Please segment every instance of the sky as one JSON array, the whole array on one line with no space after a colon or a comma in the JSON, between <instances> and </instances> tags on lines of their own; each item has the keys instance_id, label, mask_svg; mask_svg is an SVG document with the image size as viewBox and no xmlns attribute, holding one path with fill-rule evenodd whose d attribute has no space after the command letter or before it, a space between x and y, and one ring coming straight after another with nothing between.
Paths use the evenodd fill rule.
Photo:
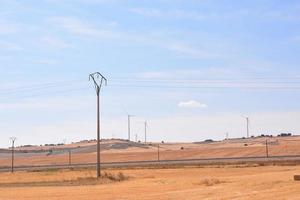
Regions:
<instances>
[{"instance_id":1,"label":"sky","mask_svg":"<svg viewBox=\"0 0 300 200\"><path fill-rule=\"evenodd\" d=\"M127 114L134 115L131 121L132 137L144 141L144 121L148 121L148 141L184 142L199 141L207 139L222 140L228 132L229 137L244 137L246 133L246 115L250 118L250 135L271 134L277 135L282 132L300 133L300 67L300 1L293 0L164 0L0 0L0 147L7 147L11 136L17 137L17 145L70 142L96 138L96 95L93 85L89 80L89 74L98 71L108 79L108 85L101 88L101 138L127 138Z\"/></svg>"}]
</instances>

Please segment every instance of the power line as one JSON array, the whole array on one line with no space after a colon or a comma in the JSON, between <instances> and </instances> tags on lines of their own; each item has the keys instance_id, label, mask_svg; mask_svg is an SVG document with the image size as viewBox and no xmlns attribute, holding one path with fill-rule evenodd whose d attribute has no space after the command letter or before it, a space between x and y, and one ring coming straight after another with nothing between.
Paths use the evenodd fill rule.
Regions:
<instances>
[{"instance_id":1,"label":"power line","mask_svg":"<svg viewBox=\"0 0 300 200\"><path fill-rule=\"evenodd\" d=\"M167 89L250 89L273 90L279 90L283 89L285 90L287 89L298 90L300 89L300 85L298 86L220 86L210 86L202 85L204 86L199 85L194 86L180 85L132 85L134 84L128 85L124 84L120 85L116 84L111 84L110 87L123 88L140 88Z\"/></svg>"},{"instance_id":2,"label":"power line","mask_svg":"<svg viewBox=\"0 0 300 200\"><path fill-rule=\"evenodd\" d=\"M180 84L231 84L233 83L238 84L253 83L257 84L262 83L268 83L293 84L297 83L298 84L300 83L300 79L294 80L283 80L282 78L279 80L271 80L265 79L269 81L258 81L254 79L250 80L238 79L204 79L200 80L194 79L154 79L156 80L150 79L142 79L134 78L120 79L116 78L118 79L112 79L111 82L116 83L120 82L121 83L125 83L122 81L126 80L128 84L129 83L134 82L140 83L141 82L148 83L156 85L158 85L153 83L164 83L175 84L173 83ZM57 87L75 84L76 84L84 81L80 79L78 80L60 81L54 82L50 82L25 86L12 87L6 88L0 88L0 92L10 92L16 90L40 89L46 88Z\"/></svg>"},{"instance_id":3,"label":"power line","mask_svg":"<svg viewBox=\"0 0 300 200\"><path fill-rule=\"evenodd\" d=\"M246 80L224 79L201 80L173 79L155 79L155 80L131 78L125 79L116 78L112 79L112 83L109 87L120 88L142 88L165 89L215 89L219 90L224 89L240 89L263 90L300 90L300 80L274 80L262 81ZM62 90L60 89L65 88L60 92L74 91L81 90L71 88L70 87L83 85L81 80L71 80L67 81L61 81L44 83L36 84L25 86L11 87L5 88L0 88L0 98L5 97L17 95L19 97L43 96L43 93L48 94L50 90L50 92L57 92L57 89ZM121 82L119 80L127 80L127 83ZM27 94L23 96L19 94L25 93ZM29 96L28 93L32 93ZM84 90L83 86L82 90Z\"/></svg>"},{"instance_id":4,"label":"power line","mask_svg":"<svg viewBox=\"0 0 300 200\"><path fill-rule=\"evenodd\" d=\"M9 100L13 97L15 97L19 99L29 98L34 97L42 97L51 96L57 94L62 94L66 95L68 93L78 92L85 91L89 89L88 87L80 87L82 88L70 89L66 89L62 90L54 91L51 92L47 91L43 93L44 92L29 94L23 94L21 95L16 93L16 95L10 96L1 96L0 94L0 99L3 100Z\"/></svg>"},{"instance_id":5,"label":"power line","mask_svg":"<svg viewBox=\"0 0 300 200\"><path fill-rule=\"evenodd\" d=\"M0 93L5 92L28 90L34 89L33 90L46 88L59 87L69 85L73 85L80 82L83 82L83 80L71 80L67 81L64 81L50 82L35 84L29 85L25 85L13 87L4 88L0 88Z\"/></svg>"}]
</instances>

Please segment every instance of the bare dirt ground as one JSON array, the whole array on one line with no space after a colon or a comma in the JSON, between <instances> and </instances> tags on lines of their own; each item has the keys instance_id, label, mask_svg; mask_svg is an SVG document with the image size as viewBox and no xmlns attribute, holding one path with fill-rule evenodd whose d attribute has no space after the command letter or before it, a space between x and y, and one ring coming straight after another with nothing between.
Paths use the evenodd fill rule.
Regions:
<instances>
[{"instance_id":1,"label":"bare dirt ground","mask_svg":"<svg viewBox=\"0 0 300 200\"><path fill-rule=\"evenodd\" d=\"M109 200L150 200L155 199L166 200L180 200L185 199L189 200L210 199L287 199L300 200L300 182L293 181L293 176L300 173L300 166L240 166L214 166L199 168L155 169L106 170L106 172L114 174L121 172L130 178L120 182L116 181L92 182L86 181L79 184L71 185L62 184L63 182L72 181L78 183L78 180L85 180L95 175L95 170L72 170L33 172L18 172L14 174L6 173L0 173L0 200L19 200L23 199L38 200L83 200L87 199L92 200L96 199ZM37 185L31 185L34 181Z\"/></svg>"},{"instance_id":2,"label":"bare dirt ground","mask_svg":"<svg viewBox=\"0 0 300 200\"><path fill-rule=\"evenodd\" d=\"M268 139L268 150L270 156L300 155L300 137L289 137L287 138L276 137L272 138L239 139L209 143L170 143L160 144L160 160L190 159L213 158L243 157L266 156L266 150L265 143ZM69 160L68 151L61 150L67 148L72 148L72 164L89 163L94 163L96 159L96 153L95 142L89 143L78 143L64 146L54 147L54 153L50 154L48 152L36 153L16 153L15 165L43 165L68 164ZM101 159L102 162L146 161L153 161L158 159L158 151L157 144L144 144L115 140L109 140L102 142ZM4 154L0 154L0 166L9 166L11 162L10 157L10 152ZM31 150L46 149L39 147L32 147L28 148L23 148L18 150Z\"/></svg>"}]
</instances>

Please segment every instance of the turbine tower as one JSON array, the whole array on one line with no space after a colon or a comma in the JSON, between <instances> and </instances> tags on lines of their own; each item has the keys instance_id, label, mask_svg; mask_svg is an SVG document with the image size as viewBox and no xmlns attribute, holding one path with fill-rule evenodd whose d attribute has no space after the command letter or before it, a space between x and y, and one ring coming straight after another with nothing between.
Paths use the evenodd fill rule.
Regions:
<instances>
[{"instance_id":1,"label":"turbine tower","mask_svg":"<svg viewBox=\"0 0 300 200\"><path fill-rule=\"evenodd\" d=\"M248 116L244 116L242 117L246 119L247 126L246 124L247 128L247 138L249 138L249 126L250 120Z\"/></svg>"}]
</instances>

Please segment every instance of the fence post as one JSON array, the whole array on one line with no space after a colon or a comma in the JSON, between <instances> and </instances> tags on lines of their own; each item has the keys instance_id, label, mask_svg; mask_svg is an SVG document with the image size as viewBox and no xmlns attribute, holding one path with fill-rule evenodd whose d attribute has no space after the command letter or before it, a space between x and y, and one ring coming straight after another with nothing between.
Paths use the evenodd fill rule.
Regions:
<instances>
[{"instance_id":1,"label":"fence post","mask_svg":"<svg viewBox=\"0 0 300 200\"><path fill-rule=\"evenodd\" d=\"M68 152L69 154L69 165L70 167L72 163L71 158L71 150L70 148Z\"/></svg>"},{"instance_id":2,"label":"fence post","mask_svg":"<svg viewBox=\"0 0 300 200\"><path fill-rule=\"evenodd\" d=\"M158 161L160 161L160 145L158 143Z\"/></svg>"}]
</instances>

